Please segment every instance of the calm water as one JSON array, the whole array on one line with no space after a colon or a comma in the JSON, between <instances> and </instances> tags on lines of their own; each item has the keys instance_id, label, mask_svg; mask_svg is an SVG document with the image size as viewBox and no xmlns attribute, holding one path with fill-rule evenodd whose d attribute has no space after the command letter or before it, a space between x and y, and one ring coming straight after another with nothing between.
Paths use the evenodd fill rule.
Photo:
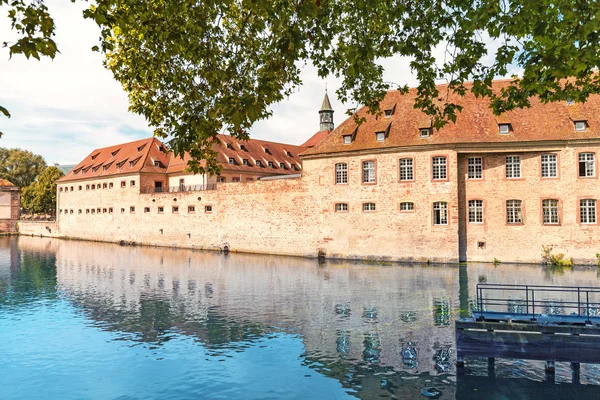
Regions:
<instances>
[{"instance_id":1,"label":"calm water","mask_svg":"<svg viewBox=\"0 0 600 400\"><path fill-rule=\"evenodd\" d=\"M600 285L596 269L553 271L539 267L506 265L430 266L374 265L343 262L324 262L292 258L233 254L228 256L195 251L133 247L38 238L0 238L0 399L220 399L227 398L260 399L423 398L422 389L433 386L442 392L441 399L600 398L600 369L596 366L582 365L580 386L571 384L569 364L557 364L556 384L545 383L542 362L500 361L496 367L496 379L488 378L486 360L468 360L467 375L456 377L453 321L468 312L478 282L583 285Z\"/></svg>"}]
</instances>

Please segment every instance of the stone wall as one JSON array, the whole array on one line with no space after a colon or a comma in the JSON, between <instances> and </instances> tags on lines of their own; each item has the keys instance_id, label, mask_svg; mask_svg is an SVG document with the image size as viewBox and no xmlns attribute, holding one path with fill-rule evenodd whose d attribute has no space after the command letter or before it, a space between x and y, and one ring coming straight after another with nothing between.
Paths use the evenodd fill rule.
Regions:
<instances>
[{"instance_id":1,"label":"stone wall","mask_svg":"<svg viewBox=\"0 0 600 400\"><path fill-rule=\"evenodd\" d=\"M359 155L304 159L302 178L222 184L214 190L179 193L140 193L140 188L153 187L155 180L166 179L161 174L108 178L97 181L115 183L111 189L59 192L58 224L61 236L113 242L125 241L153 245L210 249L229 249L233 251L310 256L323 255L334 258L416 261L423 262L492 261L496 258L504 262L540 262L542 245L553 245L556 252L561 252L579 262L595 262L595 253L600 252L600 229L598 225L580 225L577 221L579 197L600 198L600 185L597 178L577 179L577 154L585 148L513 148L510 153L479 152L484 158L484 180L472 181L465 179L468 154L449 149L403 152L372 152ZM541 224L541 201L545 198L560 199L561 223L556 227ZM551 151L559 154L559 179L540 179L540 154ZM506 225L505 200L523 199L525 220L523 225ZM506 154L520 154L522 158L522 179L506 180L504 162ZM484 224L469 224L466 204L469 199L482 199L484 203ZM446 156L448 161L448 179L433 181L431 174L432 156ZM413 158L415 179L410 182L399 182L399 162L400 158ZM447 202L449 211L448 225L433 224L433 202ZM373 184L362 184L361 163L366 160L375 160L377 181ZM341 162L348 163L348 184L335 184L335 164ZM408 212L400 210L400 202L414 202L414 210ZM336 212L335 203L348 203L348 212ZM376 211L363 211L363 203L375 202ZM120 185L121 181L128 182L123 189Z\"/></svg>"},{"instance_id":2,"label":"stone wall","mask_svg":"<svg viewBox=\"0 0 600 400\"><path fill-rule=\"evenodd\" d=\"M54 237L61 237L61 236L58 230L58 225L56 221L32 221L20 220L17 225L18 229L18 233L21 235L35 236Z\"/></svg>"}]
</instances>

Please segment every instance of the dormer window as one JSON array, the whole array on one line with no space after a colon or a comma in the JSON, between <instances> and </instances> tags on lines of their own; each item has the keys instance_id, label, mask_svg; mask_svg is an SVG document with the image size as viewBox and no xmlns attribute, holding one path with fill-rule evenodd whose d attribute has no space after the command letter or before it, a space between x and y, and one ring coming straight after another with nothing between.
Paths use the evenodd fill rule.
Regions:
<instances>
[{"instance_id":1,"label":"dormer window","mask_svg":"<svg viewBox=\"0 0 600 400\"><path fill-rule=\"evenodd\" d=\"M264 152L267 154L271 154L270 150L268 148L264 148Z\"/></svg>"},{"instance_id":2,"label":"dormer window","mask_svg":"<svg viewBox=\"0 0 600 400\"><path fill-rule=\"evenodd\" d=\"M379 142L383 142L385 139L385 132L381 131L383 132L376 132L376 140Z\"/></svg>"},{"instance_id":3,"label":"dormer window","mask_svg":"<svg viewBox=\"0 0 600 400\"><path fill-rule=\"evenodd\" d=\"M154 161L154 166L160 168L165 168L164 164L162 162L158 161Z\"/></svg>"},{"instance_id":4,"label":"dormer window","mask_svg":"<svg viewBox=\"0 0 600 400\"><path fill-rule=\"evenodd\" d=\"M575 103L573 99L571 98L567 98L566 100L566 104L569 105L573 105Z\"/></svg>"},{"instance_id":5,"label":"dormer window","mask_svg":"<svg viewBox=\"0 0 600 400\"><path fill-rule=\"evenodd\" d=\"M511 129L511 125L509 124L499 124L499 134L509 134Z\"/></svg>"},{"instance_id":6,"label":"dormer window","mask_svg":"<svg viewBox=\"0 0 600 400\"><path fill-rule=\"evenodd\" d=\"M113 157L118 153L120 149L118 149L116 150L111 153L111 157Z\"/></svg>"},{"instance_id":7,"label":"dormer window","mask_svg":"<svg viewBox=\"0 0 600 400\"><path fill-rule=\"evenodd\" d=\"M137 151L140 152L145 148L146 144L143 145L137 148Z\"/></svg>"},{"instance_id":8,"label":"dormer window","mask_svg":"<svg viewBox=\"0 0 600 400\"><path fill-rule=\"evenodd\" d=\"M430 137L431 133L431 128L421 128L420 131L420 137L422 138L426 138Z\"/></svg>"},{"instance_id":9,"label":"dormer window","mask_svg":"<svg viewBox=\"0 0 600 400\"><path fill-rule=\"evenodd\" d=\"M166 150L164 146L158 146L158 150L161 152L166 153Z\"/></svg>"},{"instance_id":10,"label":"dormer window","mask_svg":"<svg viewBox=\"0 0 600 400\"><path fill-rule=\"evenodd\" d=\"M137 163L139 161L140 157L138 157L138 158L129 162L129 166L130 168L134 167Z\"/></svg>"},{"instance_id":11,"label":"dormer window","mask_svg":"<svg viewBox=\"0 0 600 400\"><path fill-rule=\"evenodd\" d=\"M233 157L229 157L229 164L235 164L235 159Z\"/></svg>"},{"instance_id":12,"label":"dormer window","mask_svg":"<svg viewBox=\"0 0 600 400\"><path fill-rule=\"evenodd\" d=\"M233 149L233 147L231 143L227 143L226 146L228 149Z\"/></svg>"},{"instance_id":13,"label":"dormer window","mask_svg":"<svg viewBox=\"0 0 600 400\"><path fill-rule=\"evenodd\" d=\"M575 131L585 131L587 127L587 121L583 120L579 120L581 121L574 121L575 127Z\"/></svg>"},{"instance_id":14,"label":"dormer window","mask_svg":"<svg viewBox=\"0 0 600 400\"><path fill-rule=\"evenodd\" d=\"M274 163L272 161L268 161L268 166L272 168L276 168Z\"/></svg>"},{"instance_id":15,"label":"dormer window","mask_svg":"<svg viewBox=\"0 0 600 400\"><path fill-rule=\"evenodd\" d=\"M99 166L96 166L92 168L92 172L96 172L100 167L102 165L97 165Z\"/></svg>"},{"instance_id":16,"label":"dormer window","mask_svg":"<svg viewBox=\"0 0 600 400\"><path fill-rule=\"evenodd\" d=\"M248 151L247 150L244 145L240 145L240 150L244 151Z\"/></svg>"},{"instance_id":17,"label":"dormer window","mask_svg":"<svg viewBox=\"0 0 600 400\"><path fill-rule=\"evenodd\" d=\"M287 156L292 157L293 157L292 153L290 151L286 151Z\"/></svg>"},{"instance_id":18,"label":"dormer window","mask_svg":"<svg viewBox=\"0 0 600 400\"><path fill-rule=\"evenodd\" d=\"M343 143L346 144L351 144L352 140L352 135L344 135L343 138Z\"/></svg>"},{"instance_id":19,"label":"dormer window","mask_svg":"<svg viewBox=\"0 0 600 400\"><path fill-rule=\"evenodd\" d=\"M261 167L263 166L261 160L256 160L256 165L257 167Z\"/></svg>"},{"instance_id":20,"label":"dormer window","mask_svg":"<svg viewBox=\"0 0 600 400\"><path fill-rule=\"evenodd\" d=\"M386 109L385 111L384 109L385 117L391 117L393 113L393 109Z\"/></svg>"},{"instance_id":21,"label":"dormer window","mask_svg":"<svg viewBox=\"0 0 600 400\"><path fill-rule=\"evenodd\" d=\"M243 165L249 166L250 164L248 159L243 159Z\"/></svg>"},{"instance_id":22,"label":"dormer window","mask_svg":"<svg viewBox=\"0 0 600 400\"><path fill-rule=\"evenodd\" d=\"M110 162L110 163L103 166L103 171L109 170L108 169L112 164L114 162Z\"/></svg>"},{"instance_id":23,"label":"dormer window","mask_svg":"<svg viewBox=\"0 0 600 400\"><path fill-rule=\"evenodd\" d=\"M91 156L92 161L93 160L97 158L97 156L101 153L97 153Z\"/></svg>"},{"instance_id":24,"label":"dormer window","mask_svg":"<svg viewBox=\"0 0 600 400\"><path fill-rule=\"evenodd\" d=\"M297 170L297 168L296 164L291 164L291 169L293 170Z\"/></svg>"},{"instance_id":25,"label":"dormer window","mask_svg":"<svg viewBox=\"0 0 600 400\"><path fill-rule=\"evenodd\" d=\"M286 165L284 164L286 163L280 163L280 168L285 169L287 169Z\"/></svg>"}]
</instances>

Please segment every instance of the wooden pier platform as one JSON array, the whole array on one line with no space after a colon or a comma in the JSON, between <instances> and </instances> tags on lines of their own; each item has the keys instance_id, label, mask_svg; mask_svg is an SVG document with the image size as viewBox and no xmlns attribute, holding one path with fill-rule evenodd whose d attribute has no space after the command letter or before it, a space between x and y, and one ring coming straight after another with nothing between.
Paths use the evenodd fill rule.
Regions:
<instances>
[{"instance_id":1,"label":"wooden pier platform","mask_svg":"<svg viewBox=\"0 0 600 400\"><path fill-rule=\"evenodd\" d=\"M546 361L546 372L553 375L555 362L570 362L573 373L573 382L577 384L581 363L600 364L600 288L479 284L477 288L476 306L472 317L459 320L455 323L456 332L457 366L459 370L464 366L465 357L484 357L488 359L488 372L493 375L495 358L537 360Z\"/></svg>"}]
</instances>

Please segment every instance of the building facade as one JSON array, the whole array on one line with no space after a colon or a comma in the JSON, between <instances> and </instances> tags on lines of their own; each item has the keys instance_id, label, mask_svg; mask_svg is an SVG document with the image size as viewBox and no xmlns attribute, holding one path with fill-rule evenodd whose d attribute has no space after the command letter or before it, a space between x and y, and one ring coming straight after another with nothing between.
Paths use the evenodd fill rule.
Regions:
<instances>
[{"instance_id":1,"label":"building facade","mask_svg":"<svg viewBox=\"0 0 600 400\"><path fill-rule=\"evenodd\" d=\"M0 179L0 233L13 233L17 232L17 224L20 214L20 189L6 179Z\"/></svg>"},{"instance_id":2,"label":"building facade","mask_svg":"<svg viewBox=\"0 0 600 400\"><path fill-rule=\"evenodd\" d=\"M415 90L406 95L390 91L381 104L382 115L371 116L364 107L356 112L366 120L359 126L351 117L332 131L320 129L304 148L280 145L288 158L288 179L238 181L243 184L221 185L216 178L201 177L203 183L188 190L156 191L156 181L169 179L168 187L200 177L174 169L166 151L165 170L156 171L151 154L137 172L123 170L82 179L75 171L91 164L90 156L59 182L58 232L62 236L111 241L130 241L148 244L308 256L426 262L467 261L540 262L543 245L580 263L595 263L600 249L598 160L600 145L600 97L592 96L584 105L570 102L545 104L531 98L531 107L493 116L488 102L470 95L454 100L464 107L456 122L434 131L429 117L413 107ZM245 169L264 171L252 156L248 165L227 144ZM493 89L499 91L510 82L496 81ZM265 154L264 145L247 144ZM228 165L230 156L225 153L219 161ZM162 144L155 139L146 139L159 149ZM274 175L269 163L263 176ZM88 184L97 188L84 191Z\"/></svg>"}]
</instances>

